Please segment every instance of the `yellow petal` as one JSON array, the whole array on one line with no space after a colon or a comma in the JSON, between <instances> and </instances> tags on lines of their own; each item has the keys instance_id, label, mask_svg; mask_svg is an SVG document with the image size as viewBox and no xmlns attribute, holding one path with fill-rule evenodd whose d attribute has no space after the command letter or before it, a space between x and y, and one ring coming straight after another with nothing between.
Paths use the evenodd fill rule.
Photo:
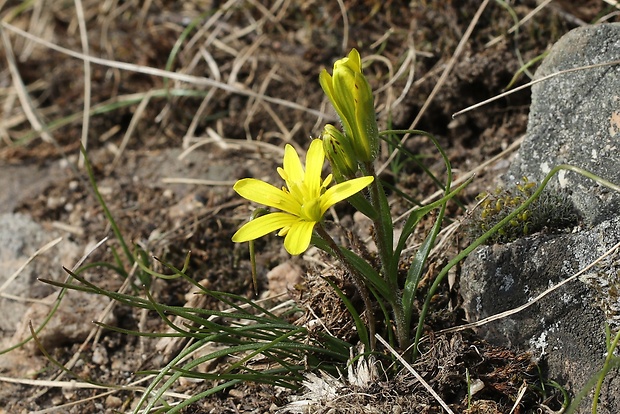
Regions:
<instances>
[{"instance_id":1,"label":"yellow petal","mask_svg":"<svg viewBox=\"0 0 620 414\"><path fill-rule=\"evenodd\" d=\"M340 66L334 69L333 80L333 89L335 97L338 102L339 108L342 111L345 118L350 119L354 113L356 103L355 98L356 88L360 88L356 81L356 77L357 73L353 72L349 66Z\"/></svg>"},{"instance_id":2,"label":"yellow petal","mask_svg":"<svg viewBox=\"0 0 620 414\"><path fill-rule=\"evenodd\" d=\"M238 180L233 187L236 192L242 197L260 204L279 209L295 215L299 215L301 206L291 195L269 184L259 180L251 178Z\"/></svg>"},{"instance_id":3,"label":"yellow petal","mask_svg":"<svg viewBox=\"0 0 620 414\"><path fill-rule=\"evenodd\" d=\"M321 215L323 215L330 207L367 187L374 179L372 176L365 176L346 181L329 188L321 197L320 203L321 207Z\"/></svg>"},{"instance_id":4,"label":"yellow petal","mask_svg":"<svg viewBox=\"0 0 620 414\"><path fill-rule=\"evenodd\" d=\"M254 219L243 225L232 237L232 242L244 242L256 239L284 227L290 226L300 219L298 217L287 213L279 212L274 212Z\"/></svg>"},{"instance_id":5,"label":"yellow petal","mask_svg":"<svg viewBox=\"0 0 620 414\"><path fill-rule=\"evenodd\" d=\"M354 48L353 48L346 59L342 59L344 64L349 67L355 72L361 72L362 68L361 61L361 56L358 51Z\"/></svg>"},{"instance_id":6,"label":"yellow petal","mask_svg":"<svg viewBox=\"0 0 620 414\"><path fill-rule=\"evenodd\" d=\"M339 97L337 95L334 88L334 77L328 73L324 68L319 77L319 82L323 90L329 99L337 113L343 125L345 132L351 134L351 127L347 118L347 116L341 106L342 99ZM334 63L334 74L336 73L336 69L338 62Z\"/></svg>"},{"instance_id":7,"label":"yellow petal","mask_svg":"<svg viewBox=\"0 0 620 414\"><path fill-rule=\"evenodd\" d=\"M324 92L328 97L332 103L334 102L334 98L333 85L332 76L324 69L320 72L319 78L319 82Z\"/></svg>"},{"instance_id":8,"label":"yellow petal","mask_svg":"<svg viewBox=\"0 0 620 414\"><path fill-rule=\"evenodd\" d=\"M309 247L315 222L299 220L292 225L285 238L284 243L285 249L292 255L298 255L306 251Z\"/></svg>"},{"instance_id":9,"label":"yellow petal","mask_svg":"<svg viewBox=\"0 0 620 414\"><path fill-rule=\"evenodd\" d=\"M302 181L304 177L304 173L302 165L298 154L294 147L289 144L285 145L285 153L283 163L283 167L286 177L287 185L290 183L294 183Z\"/></svg>"},{"instance_id":10,"label":"yellow petal","mask_svg":"<svg viewBox=\"0 0 620 414\"><path fill-rule=\"evenodd\" d=\"M321 178L322 170L325 158L322 141L318 139L314 139L311 143L306 156L306 169L304 178L304 182L307 192L306 196L318 198L320 194Z\"/></svg>"},{"instance_id":11,"label":"yellow petal","mask_svg":"<svg viewBox=\"0 0 620 414\"><path fill-rule=\"evenodd\" d=\"M322 184L322 188L324 189L328 187L331 183L333 179L333 174L328 174L328 175L325 179Z\"/></svg>"}]
</instances>

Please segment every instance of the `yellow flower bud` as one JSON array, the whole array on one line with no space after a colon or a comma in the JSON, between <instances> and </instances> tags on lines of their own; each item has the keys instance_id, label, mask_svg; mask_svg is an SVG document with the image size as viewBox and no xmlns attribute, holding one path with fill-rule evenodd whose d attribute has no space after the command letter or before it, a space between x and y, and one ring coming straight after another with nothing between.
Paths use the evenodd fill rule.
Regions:
<instances>
[{"instance_id":1,"label":"yellow flower bud","mask_svg":"<svg viewBox=\"0 0 620 414\"><path fill-rule=\"evenodd\" d=\"M321 86L333 105L341 120L346 134L359 161L364 162L370 162L375 159L378 149L378 131L372 91L368 82L362 73L361 58L357 50L353 48L348 56L335 62L333 69L333 77L324 69L318 78Z\"/></svg>"},{"instance_id":2,"label":"yellow flower bud","mask_svg":"<svg viewBox=\"0 0 620 414\"><path fill-rule=\"evenodd\" d=\"M326 124L322 136L324 150L331 166L334 174L339 183L344 178L353 178L358 170L358 164L353 150L347 137L342 134L337 128L330 124Z\"/></svg>"}]
</instances>

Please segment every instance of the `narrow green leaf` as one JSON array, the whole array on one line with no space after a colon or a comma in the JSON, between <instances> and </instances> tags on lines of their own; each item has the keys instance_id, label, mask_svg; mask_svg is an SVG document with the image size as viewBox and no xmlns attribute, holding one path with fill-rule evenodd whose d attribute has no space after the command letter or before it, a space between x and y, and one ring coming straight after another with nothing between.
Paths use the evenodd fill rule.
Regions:
<instances>
[{"instance_id":1,"label":"narrow green leaf","mask_svg":"<svg viewBox=\"0 0 620 414\"><path fill-rule=\"evenodd\" d=\"M396 292L392 292L384 279L379 274L369 263L362 259L350 250L341 247L342 252L352 264L370 284L370 286L378 291L378 292L386 301L391 302L395 299Z\"/></svg>"},{"instance_id":2,"label":"narrow green leaf","mask_svg":"<svg viewBox=\"0 0 620 414\"><path fill-rule=\"evenodd\" d=\"M372 220L374 220L377 216L376 212L368 200L360 193L357 193L352 196L350 196L347 200L354 208Z\"/></svg>"},{"instance_id":3,"label":"narrow green leaf","mask_svg":"<svg viewBox=\"0 0 620 414\"><path fill-rule=\"evenodd\" d=\"M395 256L400 256L401 253L405 246L406 241L413 232L418 224L424 216L434 209L438 208L445 204L454 197L467 186L470 184L474 177L472 176L457 187L448 194L436 201L425 206L414 209L409 212L409 215L403 227L395 252Z\"/></svg>"},{"instance_id":4,"label":"narrow green leaf","mask_svg":"<svg viewBox=\"0 0 620 414\"><path fill-rule=\"evenodd\" d=\"M342 253L350 263L370 285L368 286L377 290L380 295L388 302L392 302L396 298L395 292L391 292L386 282L382 279L377 271L367 262L351 251L341 246L339 247ZM311 243L320 249L331 255L334 255L329 245L322 238L313 235Z\"/></svg>"},{"instance_id":5,"label":"narrow green leaf","mask_svg":"<svg viewBox=\"0 0 620 414\"><path fill-rule=\"evenodd\" d=\"M342 301L351 315L354 321L360 340L366 347L366 349L370 349L370 344L368 332L364 323L361 317L349 299L335 283L327 278L322 278L331 286Z\"/></svg>"},{"instance_id":6,"label":"narrow green leaf","mask_svg":"<svg viewBox=\"0 0 620 414\"><path fill-rule=\"evenodd\" d=\"M418 250L408 271L403 293L402 301L405 318L405 326L409 327L411 323L413 302L414 301L417 288L431 250L435 243L435 240L442 226L446 205L444 204L430 232Z\"/></svg>"}]
</instances>

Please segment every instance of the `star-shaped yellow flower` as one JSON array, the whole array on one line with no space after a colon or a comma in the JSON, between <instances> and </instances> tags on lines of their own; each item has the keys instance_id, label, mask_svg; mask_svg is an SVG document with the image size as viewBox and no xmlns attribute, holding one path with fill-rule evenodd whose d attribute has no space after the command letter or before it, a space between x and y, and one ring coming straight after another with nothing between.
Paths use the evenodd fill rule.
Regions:
<instances>
[{"instance_id":1,"label":"star-shaped yellow flower","mask_svg":"<svg viewBox=\"0 0 620 414\"><path fill-rule=\"evenodd\" d=\"M314 227L330 207L367 187L374 179L370 176L355 178L327 188L333 179L331 174L322 181L321 174L325 157L322 141L316 138L311 144L307 153L305 170L295 149L290 145L286 144L283 164L283 168L278 168L279 175L284 179L286 186L279 189L265 182L252 178L240 179L233 187L238 194L251 201L281 210L253 219L241 227L232 237L233 242L244 242L256 239L279 229L278 236L285 236L284 246L291 255L299 255L309 247Z\"/></svg>"}]
</instances>

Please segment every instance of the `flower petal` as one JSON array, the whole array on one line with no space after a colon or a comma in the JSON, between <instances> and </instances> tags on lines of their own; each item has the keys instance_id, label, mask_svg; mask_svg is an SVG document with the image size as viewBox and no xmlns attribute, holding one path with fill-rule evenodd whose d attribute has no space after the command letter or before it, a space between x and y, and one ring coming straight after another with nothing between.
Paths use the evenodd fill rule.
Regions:
<instances>
[{"instance_id":1,"label":"flower petal","mask_svg":"<svg viewBox=\"0 0 620 414\"><path fill-rule=\"evenodd\" d=\"M285 145L285 153L283 161L283 167L286 177L287 185L298 182L303 181L304 175L304 171L298 154L294 147L289 144Z\"/></svg>"},{"instance_id":2,"label":"flower petal","mask_svg":"<svg viewBox=\"0 0 620 414\"><path fill-rule=\"evenodd\" d=\"M347 118L346 114L341 106L341 98L337 96L334 85L334 77L328 73L324 68L319 77L319 82L323 90L329 99L337 113L343 125L345 133L352 134L351 127ZM334 65L334 74L336 74L336 68L339 63L337 61Z\"/></svg>"},{"instance_id":3,"label":"flower petal","mask_svg":"<svg viewBox=\"0 0 620 414\"><path fill-rule=\"evenodd\" d=\"M355 114L355 108L358 103L356 100L357 98L354 94L359 85L356 84L355 74L349 67L340 65L339 67L334 67L333 82L333 88L338 107L337 111L345 128L345 132L352 135L356 132L352 130Z\"/></svg>"},{"instance_id":4,"label":"flower petal","mask_svg":"<svg viewBox=\"0 0 620 414\"><path fill-rule=\"evenodd\" d=\"M260 204L279 209L294 215L299 215L301 206L291 195L263 181L251 178L238 180L233 187L236 192L242 197Z\"/></svg>"},{"instance_id":5,"label":"flower petal","mask_svg":"<svg viewBox=\"0 0 620 414\"><path fill-rule=\"evenodd\" d=\"M342 59L343 63L343 65L345 65L349 67L355 72L362 72L361 56L357 50L357 49L353 48L350 52L347 58Z\"/></svg>"},{"instance_id":6,"label":"flower petal","mask_svg":"<svg viewBox=\"0 0 620 414\"><path fill-rule=\"evenodd\" d=\"M287 213L279 212L274 212L254 219L243 225L232 237L232 242L244 242L256 239L281 228L293 225L293 224L300 219L298 217Z\"/></svg>"},{"instance_id":7,"label":"flower petal","mask_svg":"<svg viewBox=\"0 0 620 414\"><path fill-rule=\"evenodd\" d=\"M364 188L368 186L374 179L372 176L365 176L346 181L329 188L321 197L320 201L321 209L321 214L324 214L330 207L339 202L362 190Z\"/></svg>"},{"instance_id":8,"label":"flower petal","mask_svg":"<svg viewBox=\"0 0 620 414\"><path fill-rule=\"evenodd\" d=\"M285 249L292 255L298 255L306 251L310 245L313 229L316 223L316 222L300 220L292 225L285 238L284 243Z\"/></svg>"},{"instance_id":9,"label":"flower petal","mask_svg":"<svg viewBox=\"0 0 620 414\"><path fill-rule=\"evenodd\" d=\"M319 139L314 139L311 143L306 156L306 169L304 178L304 182L307 193L306 195L317 199L320 194L321 177L325 156L322 141Z\"/></svg>"},{"instance_id":10,"label":"flower petal","mask_svg":"<svg viewBox=\"0 0 620 414\"><path fill-rule=\"evenodd\" d=\"M319 76L319 82L324 92L333 104L334 100L333 82L332 76L328 73L326 69L323 69Z\"/></svg>"}]
</instances>

